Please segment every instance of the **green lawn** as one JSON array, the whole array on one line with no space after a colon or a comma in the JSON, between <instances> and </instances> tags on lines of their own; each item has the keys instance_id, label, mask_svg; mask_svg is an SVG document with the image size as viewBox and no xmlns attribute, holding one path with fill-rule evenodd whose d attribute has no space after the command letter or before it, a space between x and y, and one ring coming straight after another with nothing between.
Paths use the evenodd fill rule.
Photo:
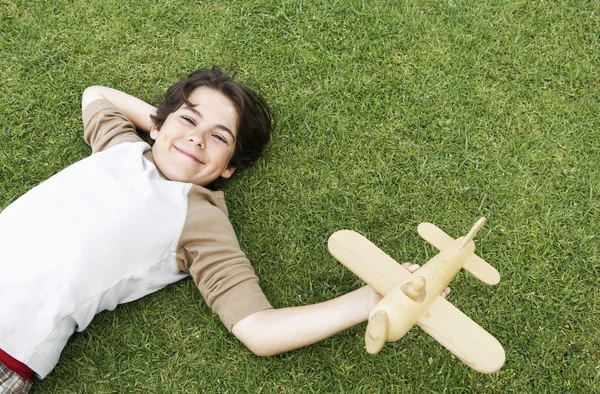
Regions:
<instances>
[{"instance_id":1,"label":"green lawn","mask_svg":"<svg viewBox=\"0 0 600 394\"><path fill-rule=\"evenodd\" d=\"M217 65L237 72L238 78L258 88L272 105L279 122L264 160L226 186L231 218L242 245L260 275L265 293L276 308L323 301L358 288L362 283L328 254L326 240L332 232L346 227L362 233L397 260L423 263L435 253L416 233L418 222L434 222L454 237L465 233L480 215L489 219L476 238L477 253L500 271L503 280L495 287L486 286L465 272L456 277L449 300L498 338L506 350L507 362L497 374L481 375L468 368L417 327L397 343L387 344L378 356L371 356L362 348L365 323L312 346L272 358L258 358L245 349L208 309L189 279L138 301L99 315L85 332L73 336L56 369L44 380L35 383L33 393L317 392L418 393L459 392L487 393L600 392L600 3L596 1L475 1L455 0L433 1L239 1L1 0L0 5L0 206L5 206L48 177L90 153L81 136L80 95L88 85L110 85L157 104L167 86L196 68Z\"/></svg>"}]
</instances>

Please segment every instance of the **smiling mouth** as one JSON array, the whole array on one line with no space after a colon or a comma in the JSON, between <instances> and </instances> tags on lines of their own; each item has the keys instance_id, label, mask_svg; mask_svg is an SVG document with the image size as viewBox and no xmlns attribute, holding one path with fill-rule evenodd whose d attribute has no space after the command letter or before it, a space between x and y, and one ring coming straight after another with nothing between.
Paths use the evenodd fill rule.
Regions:
<instances>
[{"instance_id":1,"label":"smiling mouth","mask_svg":"<svg viewBox=\"0 0 600 394\"><path fill-rule=\"evenodd\" d=\"M198 159L198 158L191 154L174 146L174 147L178 152L187 157L195 162L200 164L204 164L203 162Z\"/></svg>"}]
</instances>

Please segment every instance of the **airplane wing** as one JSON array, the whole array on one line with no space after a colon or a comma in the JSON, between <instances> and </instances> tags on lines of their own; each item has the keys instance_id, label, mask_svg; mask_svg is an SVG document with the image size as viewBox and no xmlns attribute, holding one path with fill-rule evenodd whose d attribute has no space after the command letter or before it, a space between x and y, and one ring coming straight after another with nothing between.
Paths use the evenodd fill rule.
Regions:
<instances>
[{"instance_id":1,"label":"airplane wing","mask_svg":"<svg viewBox=\"0 0 600 394\"><path fill-rule=\"evenodd\" d=\"M496 269L484 260L474 254L470 256L462 267L483 282L490 285L498 284L500 280L500 274ZM453 238L440 229L432 223L421 223L418 227L418 232L421 237L439 250L440 250L453 241Z\"/></svg>"},{"instance_id":2,"label":"airplane wing","mask_svg":"<svg viewBox=\"0 0 600 394\"><path fill-rule=\"evenodd\" d=\"M425 313L419 319L417 323L421 328L435 339L453 354L475 370L482 373L492 373L498 371L503 365L505 361L505 352L499 341L444 298L439 295Z\"/></svg>"},{"instance_id":3,"label":"airplane wing","mask_svg":"<svg viewBox=\"0 0 600 394\"><path fill-rule=\"evenodd\" d=\"M363 236L360 234L350 230L340 230L331 235L328 241L328 248L333 257L345 266L356 275L372 287L381 295L384 296L397 284L401 282L410 275L410 272L400 265L393 259Z\"/></svg>"}]
</instances>

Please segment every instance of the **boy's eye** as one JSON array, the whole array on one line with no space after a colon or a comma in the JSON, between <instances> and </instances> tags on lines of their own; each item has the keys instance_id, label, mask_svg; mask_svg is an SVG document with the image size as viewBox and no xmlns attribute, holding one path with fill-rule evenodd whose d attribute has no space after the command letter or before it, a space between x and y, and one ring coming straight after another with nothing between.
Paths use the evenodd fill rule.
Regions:
<instances>
[{"instance_id":1,"label":"boy's eye","mask_svg":"<svg viewBox=\"0 0 600 394\"><path fill-rule=\"evenodd\" d=\"M191 117L187 116L182 116L183 119L187 122L193 125L195 125L195 123L193 119Z\"/></svg>"},{"instance_id":2,"label":"boy's eye","mask_svg":"<svg viewBox=\"0 0 600 394\"><path fill-rule=\"evenodd\" d=\"M221 141L222 142L227 143L227 141L222 135L218 134L213 134L213 138L214 137Z\"/></svg>"}]
</instances>

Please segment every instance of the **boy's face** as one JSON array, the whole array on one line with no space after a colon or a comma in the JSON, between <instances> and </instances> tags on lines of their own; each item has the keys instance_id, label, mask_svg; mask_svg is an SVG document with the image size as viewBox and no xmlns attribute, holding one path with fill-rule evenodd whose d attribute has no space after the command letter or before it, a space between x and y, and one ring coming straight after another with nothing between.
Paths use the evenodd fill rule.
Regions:
<instances>
[{"instance_id":1,"label":"boy's face","mask_svg":"<svg viewBox=\"0 0 600 394\"><path fill-rule=\"evenodd\" d=\"M154 125L149 135L155 140L152 151L155 162L159 170L169 179L173 181L187 182L202 186L207 185L219 177L228 178L234 173L236 167L230 167L229 163L235 149L237 134L238 115L236 109L230 99L218 91L205 86L201 86L193 91L187 99L195 106L189 106L184 103L179 109L168 116L159 131Z\"/></svg>"}]
</instances>

